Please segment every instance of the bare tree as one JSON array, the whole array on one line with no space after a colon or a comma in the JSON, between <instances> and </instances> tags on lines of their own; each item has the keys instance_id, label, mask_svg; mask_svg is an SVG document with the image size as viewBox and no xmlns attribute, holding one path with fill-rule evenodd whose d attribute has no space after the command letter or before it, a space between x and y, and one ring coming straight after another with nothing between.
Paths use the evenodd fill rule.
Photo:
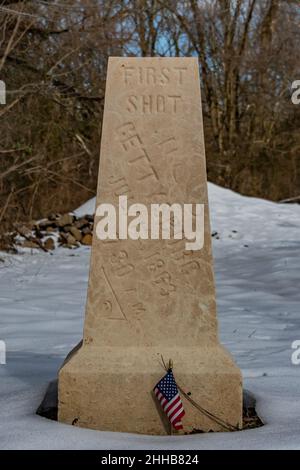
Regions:
<instances>
[{"instance_id":1,"label":"bare tree","mask_svg":"<svg viewBox=\"0 0 300 470\"><path fill-rule=\"evenodd\" d=\"M89 0L0 0L0 77L7 85L7 104L0 106L0 219L2 232L7 230L15 220L26 220L44 215L48 212L72 209L95 193L107 58L111 55L162 56L198 56L200 68L209 177L212 181L244 193L278 200L291 199L299 195L300 181L299 157L300 139L299 133L300 107L291 104L291 82L299 78L300 48L299 25L300 11L299 2L294 0Z\"/></svg>"}]
</instances>

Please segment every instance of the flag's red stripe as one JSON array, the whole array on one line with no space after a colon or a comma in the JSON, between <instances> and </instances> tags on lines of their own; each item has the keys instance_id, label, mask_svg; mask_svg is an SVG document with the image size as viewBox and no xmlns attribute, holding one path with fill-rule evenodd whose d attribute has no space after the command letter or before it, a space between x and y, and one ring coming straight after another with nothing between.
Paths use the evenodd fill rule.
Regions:
<instances>
[{"instance_id":1,"label":"flag's red stripe","mask_svg":"<svg viewBox=\"0 0 300 470\"><path fill-rule=\"evenodd\" d=\"M174 429L181 429L183 428L181 419L180 421L177 422L172 425L176 428Z\"/></svg>"},{"instance_id":2,"label":"flag's red stripe","mask_svg":"<svg viewBox=\"0 0 300 470\"><path fill-rule=\"evenodd\" d=\"M181 421L180 421L176 423L173 423L173 425L176 430L180 430L183 429L183 426Z\"/></svg>"},{"instance_id":3,"label":"flag's red stripe","mask_svg":"<svg viewBox=\"0 0 300 470\"><path fill-rule=\"evenodd\" d=\"M177 429L183 429L181 418L182 416L181 414L180 417L179 415L173 423L171 423L174 428Z\"/></svg>"},{"instance_id":4,"label":"flag's red stripe","mask_svg":"<svg viewBox=\"0 0 300 470\"><path fill-rule=\"evenodd\" d=\"M165 397L163 395L159 390L157 387L155 390L155 394L160 402L162 407L164 407L164 406L167 401Z\"/></svg>"},{"instance_id":5,"label":"flag's red stripe","mask_svg":"<svg viewBox=\"0 0 300 470\"><path fill-rule=\"evenodd\" d=\"M179 400L180 402L180 397L181 396L177 395L176 399L169 402L167 406L166 406L164 410L167 414L178 402Z\"/></svg>"},{"instance_id":6,"label":"flag's red stripe","mask_svg":"<svg viewBox=\"0 0 300 470\"><path fill-rule=\"evenodd\" d=\"M170 408L169 412L167 414L169 418L172 416L173 416L175 410L178 410L181 405L182 407L182 404L180 399L180 397L178 401L176 401L176 402L172 408Z\"/></svg>"},{"instance_id":7,"label":"flag's red stripe","mask_svg":"<svg viewBox=\"0 0 300 470\"><path fill-rule=\"evenodd\" d=\"M184 415L184 412L183 407L181 410L180 408L177 412L170 420L172 424L176 422L181 419Z\"/></svg>"},{"instance_id":8,"label":"flag's red stripe","mask_svg":"<svg viewBox=\"0 0 300 470\"><path fill-rule=\"evenodd\" d=\"M179 402L181 403L178 403L175 409L172 409L170 414L168 414L168 416L171 422L173 417L179 410L183 409L183 407L181 401Z\"/></svg>"},{"instance_id":9,"label":"flag's red stripe","mask_svg":"<svg viewBox=\"0 0 300 470\"><path fill-rule=\"evenodd\" d=\"M177 430L184 429L182 424L181 419L185 414L185 410L184 412L183 405L179 393L178 393L168 402L161 391L156 387L154 391L158 399L171 424Z\"/></svg>"},{"instance_id":10,"label":"flag's red stripe","mask_svg":"<svg viewBox=\"0 0 300 470\"><path fill-rule=\"evenodd\" d=\"M170 419L171 423L175 422L184 415L182 415L183 410L182 406L181 408L179 408Z\"/></svg>"},{"instance_id":11,"label":"flag's red stripe","mask_svg":"<svg viewBox=\"0 0 300 470\"><path fill-rule=\"evenodd\" d=\"M177 423L174 425L173 423L173 426L176 430L183 429L183 426L181 421Z\"/></svg>"},{"instance_id":12,"label":"flag's red stripe","mask_svg":"<svg viewBox=\"0 0 300 470\"><path fill-rule=\"evenodd\" d=\"M173 406L173 405L179 396L178 392L168 403L169 404L165 406L164 411L168 412L167 411L167 407L169 410L169 407Z\"/></svg>"}]
</instances>

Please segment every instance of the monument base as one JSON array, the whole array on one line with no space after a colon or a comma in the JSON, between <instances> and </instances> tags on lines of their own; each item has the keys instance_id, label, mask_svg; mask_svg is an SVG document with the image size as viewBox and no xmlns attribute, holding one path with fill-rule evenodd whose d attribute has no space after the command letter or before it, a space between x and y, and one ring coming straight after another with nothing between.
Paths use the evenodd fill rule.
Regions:
<instances>
[{"instance_id":1,"label":"monument base","mask_svg":"<svg viewBox=\"0 0 300 470\"><path fill-rule=\"evenodd\" d=\"M161 354L167 362L171 357L174 365L174 375L178 385L196 403L234 427L242 428L242 381L241 374L227 351L221 345L210 344L195 348L149 348L109 348L94 347L90 345L77 348L68 356L59 373L59 399L58 420L73 425L105 431L127 432L154 435L163 435L170 434L170 425L152 392L153 388L165 372L162 365ZM222 426L204 415L181 394L186 414L183 419L184 433L196 431L227 431Z\"/></svg>"}]
</instances>

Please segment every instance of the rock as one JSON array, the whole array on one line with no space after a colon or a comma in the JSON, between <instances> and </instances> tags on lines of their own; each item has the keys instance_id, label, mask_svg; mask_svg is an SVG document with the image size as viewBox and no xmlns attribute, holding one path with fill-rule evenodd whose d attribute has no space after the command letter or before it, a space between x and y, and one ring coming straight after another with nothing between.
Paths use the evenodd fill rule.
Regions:
<instances>
[{"instance_id":1,"label":"rock","mask_svg":"<svg viewBox=\"0 0 300 470\"><path fill-rule=\"evenodd\" d=\"M71 225L73 222L74 217L70 214L64 214L59 217L57 221L57 225L60 227L63 227L67 225Z\"/></svg>"},{"instance_id":2,"label":"rock","mask_svg":"<svg viewBox=\"0 0 300 470\"><path fill-rule=\"evenodd\" d=\"M59 243L70 248L71 247L74 245L78 246L77 242L74 236L70 233L61 232L60 234Z\"/></svg>"},{"instance_id":3,"label":"rock","mask_svg":"<svg viewBox=\"0 0 300 470\"><path fill-rule=\"evenodd\" d=\"M66 214L52 213L48 217L38 221L33 220L21 226L16 226L16 230L13 236L21 235L21 240L16 242L18 245L30 248L40 248L45 251L53 250L56 246L55 241L48 235L55 234L59 234L58 243L68 248L72 248L80 246L79 243L85 235L89 235L82 244L89 245L91 244L93 228L93 216L84 216L79 218L74 215L67 213Z\"/></svg>"},{"instance_id":4,"label":"rock","mask_svg":"<svg viewBox=\"0 0 300 470\"><path fill-rule=\"evenodd\" d=\"M30 237L31 235L31 229L28 227L24 225L18 228L18 233L23 236L26 237Z\"/></svg>"},{"instance_id":5,"label":"rock","mask_svg":"<svg viewBox=\"0 0 300 470\"><path fill-rule=\"evenodd\" d=\"M92 245L92 236L89 232L88 234L85 234L82 239L81 242L84 245Z\"/></svg>"},{"instance_id":6,"label":"rock","mask_svg":"<svg viewBox=\"0 0 300 470\"><path fill-rule=\"evenodd\" d=\"M56 222L47 220L43 220L36 224L36 228L39 230L43 230L45 231L50 227L52 230L56 228L57 226Z\"/></svg>"},{"instance_id":7,"label":"rock","mask_svg":"<svg viewBox=\"0 0 300 470\"><path fill-rule=\"evenodd\" d=\"M59 243L64 244L68 243L67 242L67 238L68 234L63 232L61 232L60 235L59 239Z\"/></svg>"},{"instance_id":8,"label":"rock","mask_svg":"<svg viewBox=\"0 0 300 470\"><path fill-rule=\"evenodd\" d=\"M71 233L77 241L81 241L82 237L82 233L81 232L77 227L73 226L71 226L70 231Z\"/></svg>"},{"instance_id":9,"label":"rock","mask_svg":"<svg viewBox=\"0 0 300 470\"><path fill-rule=\"evenodd\" d=\"M44 248L48 250L52 250L55 249L55 243L53 239L53 238L50 237L46 239L44 243Z\"/></svg>"},{"instance_id":10,"label":"rock","mask_svg":"<svg viewBox=\"0 0 300 470\"><path fill-rule=\"evenodd\" d=\"M62 227L61 227L64 232L71 232L72 225L68 224L69 225L66 225Z\"/></svg>"},{"instance_id":11,"label":"rock","mask_svg":"<svg viewBox=\"0 0 300 470\"><path fill-rule=\"evenodd\" d=\"M90 234L92 233L92 231L90 226L85 226L87 227L84 227L81 231L83 235Z\"/></svg>"},{"instance_id":12,"label":"rock","mask_svg":"<svg viewBox=\"0 0 300 470\"><path fill-rule=\"evenodd\" d=\"M60 214L52 213L48 216L48 220L51 221L56 221L60 216Z\"/></svg>"},{"instance_id":13,"label":"rock","mask_svg":"<svg viewBox=\"0 0 300 470\"><path fill-rule=\"evenodd\" d=\"M65 247L71 249L72 249L79 246L79 243L71 233L67 233L61 232L60 234L59 243Z\"/></svg>"},{"instance_id":14,"label":"rock","mask_svg":"<svg viewBox=\"0 0 300 470\"><path fill-rule=\"evenodd\" d=\"M88 226L90 222L84 217L82 217L80 218L74 222L75 227L79 228L77 229L82 229L84 227Z\"/></svg>"},{"instance_id":15,"label":"rock","mask_svg":"<svg viewBox=\"0 0 300 470\"><path fill-rule=\"evenodd\" d=\"M43 238L43 233L40 229L36 227L34 231L36 238L41 239Z\"/></svg>"},{"instance_id":16,"label":"rock","mask_svg":"<svg viewBox=\"0 0 300 470\"><path fill-rule=\"evenodd\" d=\"M68 233L67 236L66 240L68 244L68 245L72 245L76 244L76 240L74 236L70 233Z\"/></svg>"},{"instance_id":17,"label":"rock","mask_svg":"<svg viewBox=\"0 0 300 470\"><path fill-rule=\"evenodd\" d=\"M27 248L35 248L39 249L40 248L39 244L32 240L24 240L21 244L22 247Z\"/></svg>"}]
</instances>

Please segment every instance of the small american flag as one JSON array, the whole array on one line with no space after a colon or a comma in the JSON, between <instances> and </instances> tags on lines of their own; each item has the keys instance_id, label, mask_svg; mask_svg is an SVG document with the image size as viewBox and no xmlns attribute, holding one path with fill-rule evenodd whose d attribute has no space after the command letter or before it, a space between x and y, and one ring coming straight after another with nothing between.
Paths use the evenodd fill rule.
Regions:
<instances>
[{"instance_id":1,"label":"small american flag","mask_svg":"<svg viewBox=\"0 0 300 470\"><path fill-rule=\"evenodd\" d=\"M183 429L181 418L185 415L185 412L183 406L177 387L173 374L171 367L167 373L156 385L153 390L162 407L168 418L173 427L177 430Z\"/></svg>"}]
</instances>

